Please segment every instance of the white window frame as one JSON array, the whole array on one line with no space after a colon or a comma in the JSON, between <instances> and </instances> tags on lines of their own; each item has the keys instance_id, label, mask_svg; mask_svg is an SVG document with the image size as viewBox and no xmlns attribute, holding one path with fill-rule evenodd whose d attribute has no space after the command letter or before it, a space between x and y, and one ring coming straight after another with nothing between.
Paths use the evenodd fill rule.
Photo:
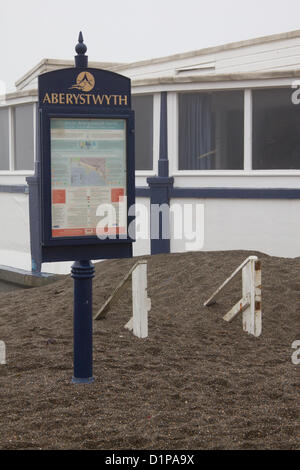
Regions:
<instances>
[{"instance_id":1,"label":"white window frame","mask_svg":"<svg viewBox=\"0 0 300 470\"><path fill-rule=\"evenodd\" d=\"M0 175L2 174L6 174L11 171L12 166L13 164L13 160L11 154L11 147L12 149L12 156L14 153L14 142L13 138L14 138L12 129L13 127L13 116L10 108L8 105L4 105L0 107L0 109L9 111L8 112L8 153L9 151L8 159L9 169L7 170L0 170Z\"/></svg>"},{"instance_id":2,"label":"white window frame","mask_svg":"<svg viewBox=\"0 0 300 470\"><path fill-rule=\"evenodd\" d=\"M252 171L252 164L253 130L253 117L252 94L252 89L245 89L244 92L244 166L243 171Z\"/></svg>"},{"instance_id":3,"label":"white window frame","mask_svg":"<svg viewBox=\"0 0 300 470\"><path fill-rule=\"evenodd\" d=\"M169 86L168 97L168 140L170 176L179 177L187 176L193 177L197 176L208 177L214 176L215 177L238 177L242 176L246 177L259 177L276 176L281 177L296 176L300 176L300 170L253 170L252 167L252 120L253 116L252 95L252 91L256 89L290 88L292 93L293 79L270 79L268 80L257 80L241 82L217 82L212 85L211 83L190 83L182 85ZM178 170L178 164L179 159L178 150L178 97L179 93L188 92L237 90L244 91L244 170Z\"/></svg>"},{"instance_id":4,"label":"white window frame","mask_svg":"<svg viewBox=\"0 0 300 470\"><path fill-rule=\"evenodd\" d=\"M147 185L146 178L157 175L158 169L159 151L160 131L160 116L161 98L160 93L132 93L132 96L138 96L153 95L153 143L152 166L153 170L136 170L135 173L136 178L138 178L137 182L137 186Z\"/></svg>"},{"instance_id":5,"label":"white window frame","mask_svg":"<svg viewBox=\"0 0 300 470\"><path fill-rule=\"evenodd\" d=\"M8 103L7 102L0 108L7 108L9 112L8 114L9 126L9 170L0 170L0 177L11 176L18 176L23 177L30 176L34 174L34 170L15 170L15 122L14 118L15 108L18 106L32 104L33 133L33 153L34 163L36 162L37 154L36 142L37 122L37 104L36 100L28 100L26 99L21 101L19 100L14 100Z\"/></svg>"}]
</instances>

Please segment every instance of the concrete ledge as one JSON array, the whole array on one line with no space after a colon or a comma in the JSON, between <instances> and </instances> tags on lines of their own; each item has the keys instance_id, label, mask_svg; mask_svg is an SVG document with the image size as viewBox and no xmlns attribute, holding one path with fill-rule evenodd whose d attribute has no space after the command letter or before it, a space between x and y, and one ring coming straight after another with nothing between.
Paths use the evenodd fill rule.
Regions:
<instances>
[{"instance_id":1,"label":"concrete ledge","mask_svg":"<svg viewBox=\"0 0 300 470\"><path fill-rule=\"evenodd\" d=\"M0 185L0 192L9 193L20 193L27 194L29 193L28 186L26 185Z\"/></svg>"},{"instance_id":2,"label":"concrete ledge","mask_svg":"<svg viewBox=\"0 0 300 470\"><path fill-rule=\"evenodd\" d=\"M65 277L61 275L56 275L48 273L39 273L39 274L28 271L10 267L8 266L0 265L0 280L10 283L29 288L43 286L57 281Z\"/></svg>"}]
</instances>

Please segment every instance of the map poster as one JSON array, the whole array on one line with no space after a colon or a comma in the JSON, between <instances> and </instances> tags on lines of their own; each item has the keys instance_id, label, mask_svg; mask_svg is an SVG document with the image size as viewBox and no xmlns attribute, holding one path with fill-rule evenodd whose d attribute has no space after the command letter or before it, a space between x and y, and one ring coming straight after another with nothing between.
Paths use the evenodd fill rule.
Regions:
<instances>
[{"instance_id":1,"label":"map poster","mask_svg":"<svg viewBox=\"0 0 300 470\"><path fill-rule=\"evenodd\" d=\"M52 202L52 238L91 236L99 235L100 229L101 235L119 235L127 233L127 213L126 190L127 186L126 163L126 119L74 118L51 118L51 180ZM103 204L112 206L116 215L113 221L99 229L99 225L103 216L97 216L97 208Z\"/></svg>"}]
</instances>

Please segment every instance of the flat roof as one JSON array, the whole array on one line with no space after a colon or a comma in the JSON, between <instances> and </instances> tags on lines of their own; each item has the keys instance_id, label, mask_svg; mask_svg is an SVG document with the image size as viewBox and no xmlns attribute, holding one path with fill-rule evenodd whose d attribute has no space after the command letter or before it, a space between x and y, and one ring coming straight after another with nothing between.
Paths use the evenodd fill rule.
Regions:
<instances>
[{"instance_id":1,"label":"flat roof","mask_svg":"<svg viewBox=\"0 0 300 470\"><path fill-rule=\"evenodd\" d=\"M227 43L223 45L214 46L205 48L182 53L179 53L162 57L133 62L126 64L122 64L115 67L114 71L128 68L160 63L177 60L214 53L246 47L263 44L271 42L283 40L296 38L300 38L300 30L293 30L293 31L260 37L236 42Z\"/></svg>"},{"instance_id":2,"label":"flat roof","mask_svg":"<svg viewBox=\"0 0 300 470\"><path fill-rule=\"evenodd\" d=\"M25 81L32 76L34 78L36 73L39 71L49 71L49 69L64 68L70 68L74 67L74 60L68 60L56 59L44 58L35 66L19 79L14 83L17 88L21 86L23 82L27 82ZM111 69L115 68L117 66L121 66L125 64L118 62L89 62L89 66L94 68Z\"/></svg>"},{"instance_id":3,"label":"flat roof","mask_svg":"<svg viewBox=\"0 0 300 470\"><path fill-rule=\"evenodd\" d=\"M300 30L271 35L220 45L162 57L137 61L129 63L109 62L89 62L89 66L95 68L107 69L112 71L119 72L133 68L163 63L195 57L209 54L238 49L255 45L260 45L268 43L296 38L300 38ZM41 73L56 69L74 67L74 60L69 60L53 59L45 58L18 80L15 84L19 92ZM197 78L198 81L235 80L243 79L283 77L293 77L299 74L299 68L295 71L283 71L238 73L203 76ZM158 78L133 79L132 84L136 86L150 84L187 82L197 80L192 77L187 76L183 78L170 76Z\"/></svg>"}]
</instances>

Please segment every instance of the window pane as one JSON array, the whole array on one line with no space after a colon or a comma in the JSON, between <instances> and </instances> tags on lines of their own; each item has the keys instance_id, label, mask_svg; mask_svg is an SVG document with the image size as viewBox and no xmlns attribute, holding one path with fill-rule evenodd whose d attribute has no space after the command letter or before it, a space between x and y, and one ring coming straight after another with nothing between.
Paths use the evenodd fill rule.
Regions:
<instances>
[{"instance_id":1,"label":"window pane","mask_svg":"<svg viewBox=\"0 0 300 470\"><path fill-rule=\"evenodd\" d=\"M257 90L253 91L253 169L300 169L300 106L292 103L292 94L294 90L290 89Z\"/></svg>"},{"instance_id":2,"label":"window pane","mask_svg":"<svg viewBox=\"0 0 300 470\"><path fill-rule=\"evenodd\" d=\"M212 92L179 94L179 170L224 169L242 169L244 156L244 95L243 91L224 91L220 92Z\"/></svg>"},{"instance_id":3,"label":"window pane","mask_svg":"<svg viewBox=\"0 0 300 470\"><path fill-rule=\"evenodd\" d=\"M34 148L33 144L34 140L33 129L33 104L17 106L14 113L15 131L15 170L32 170L34 167Z\"/></svg>"},{"instance_id":4,"label":"window pane","mask_svg":"<svg viewBox=\"0 0 300 470\"><path fill-rule=\"evenodd\" d=\"M153 95L146 95L144 96L132 96L132 106L135 113L135 154L136 170L153 170Z\"/></svg>"},{"instance_id":5,"label":"window pane","mask_svg":"<svg viewBox=\"0 0 300 470\"><path fill-rule=\"evenodd\" d=\"M9 112L7 108L3 108L5 109L0 109L0 170L9 170Z\"/></svg>"}]
</instances>

